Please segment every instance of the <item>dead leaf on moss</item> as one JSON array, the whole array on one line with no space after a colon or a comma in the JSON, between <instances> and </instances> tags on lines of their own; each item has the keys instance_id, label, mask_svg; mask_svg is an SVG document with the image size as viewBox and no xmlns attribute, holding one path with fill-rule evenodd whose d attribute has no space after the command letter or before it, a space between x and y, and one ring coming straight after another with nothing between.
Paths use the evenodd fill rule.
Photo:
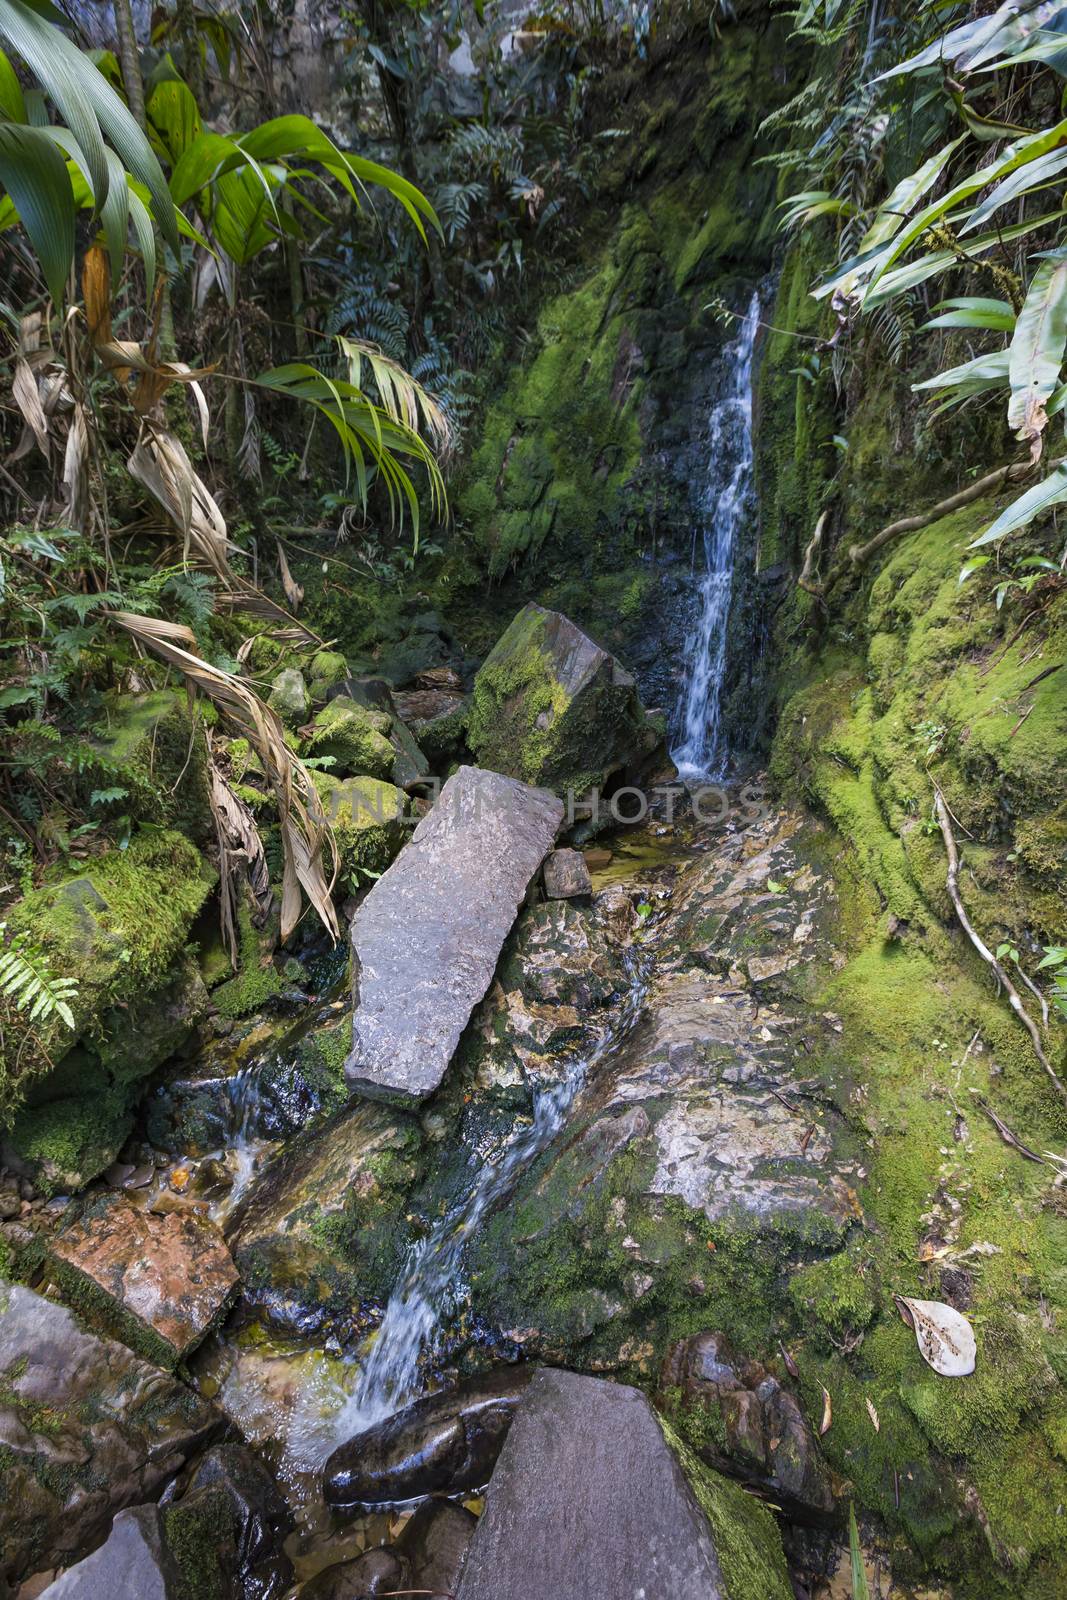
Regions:
<instances>
[{"instance_id":1,"label":"dead leaf on moss","mask_svg":"<svg viewBox=\"0 0 1067 1600\"><path fill-rule=\"evenodd\" d=\"M902 1318L914 1331L920 1352L927 1363L942 1376L957 1377L969 1375L975 1370L976 1344L973 1330L967 1319L952 1307L940 1302L915 1299L897 1295L894 1299Z\"/></svg>"}]
</instances>

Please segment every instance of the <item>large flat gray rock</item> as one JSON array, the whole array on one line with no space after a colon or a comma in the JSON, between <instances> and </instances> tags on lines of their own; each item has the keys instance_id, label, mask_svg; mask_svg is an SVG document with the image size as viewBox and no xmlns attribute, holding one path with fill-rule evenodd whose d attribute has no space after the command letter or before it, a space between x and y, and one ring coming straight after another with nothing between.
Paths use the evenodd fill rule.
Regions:
<instances>
[{"instance_id":1,"label":"large flat gray rock","mask_svg":"<svg viewBox=\"0 0 1067 1600\"><path fill-rule=\"evenodd\" d=\"M349 1085L361 1094L404 1102L420 1101L438 1087L473 1008L489 987L502 946L531 880L550 848L563 815L563 804L554 795L491 771L462 766L445 784L434 808L418 825L409 844L373 888L353 918L351 930L354 1009L352 1050L345 1069Z\"/></svg>"},{"instance_id":2,"label":"large flat gray rock","mask_svg":"<svg viewBox=\"0 0 1067 1600\"><path fill-rule=\"evenodd\" d=\"M542 1369L532 1380L507 1437L487 1493L486 1509L474 1534L456 1600L656 1600L730 1600L731 1590L718 1556L714 1533L644 1394L633 1388L560 1370ZM782 1592L772 1585L766 1600Z\"/></svg>"}]
</instances>

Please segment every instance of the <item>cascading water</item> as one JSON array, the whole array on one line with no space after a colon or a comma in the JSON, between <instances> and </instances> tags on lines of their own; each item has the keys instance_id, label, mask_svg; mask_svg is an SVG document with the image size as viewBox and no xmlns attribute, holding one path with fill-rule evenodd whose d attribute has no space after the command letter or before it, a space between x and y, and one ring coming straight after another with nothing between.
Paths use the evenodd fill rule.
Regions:
<instances>
[{"instance_id":1,"label":"cascading water","mask_svg":"<svg viewBox=\"0 0 1067 1600\"><path fill-rule=\"evenodd\" d=\"M721 706L736 539L751 498L753 472L752 416L752 366L760 308L758 294L754 291L736 340L725 349L723 363L727 373L726 393L714 404L709 417L706 481L701 500L705 570L699 586L699 613L695 628L686 640L687 675L676 718L676 742L670 753L683 779L714 779L723 775L726 756L721 726Z\"/></svg>"},{"instance_id":2,"label":"cascading water","mask_svg":"<svg viewBox=\"0 0 1067 1600\"><path fill-rule=\"evenodd\" d=\"M607 1033L589 1053L570 1062L561 1081L537 1094L532 1122L507 1148L497 1163L483 1164L468 1194L412 1248L404 1274L388 1302L383 1319L352 1396L332 1420L331 1429L337 1441L349 1438L394 1412L415 1397L420 1387L420 1363L433 1346L437 1333L464 1293L462 1262L465 1245L485 1214L511 1192L523 1171L545 1149L562 1126L568 1110L596 1063L617 1046L639 1016L645 989L644 968L635 960L630 967L630 987Z\"/></svg>"}]
</instances>

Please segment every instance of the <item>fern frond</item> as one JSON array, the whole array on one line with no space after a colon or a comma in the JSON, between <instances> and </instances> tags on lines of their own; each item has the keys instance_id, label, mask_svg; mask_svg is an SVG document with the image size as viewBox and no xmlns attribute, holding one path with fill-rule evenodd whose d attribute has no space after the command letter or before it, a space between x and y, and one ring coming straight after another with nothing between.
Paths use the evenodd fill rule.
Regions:
<instances>
[{"instance_id":1,"label":"fern frond","mask_svg":"<svg viewBox=\"0 0 1067 1600\"><path fill-rule=\"evenodd\" d=\"M30 943L29 935L23 932L14 935L0 952L0 996L14 1003L16 1010L23 1013L28 1007L30 1024L48 1021L55 1014L73 1031L76 1025L70 1002L77 998L78 984L76 979L52 974L47 955ZM7 923L0 921L0 941L6 937Z\"/></svg>"}]
</instances>

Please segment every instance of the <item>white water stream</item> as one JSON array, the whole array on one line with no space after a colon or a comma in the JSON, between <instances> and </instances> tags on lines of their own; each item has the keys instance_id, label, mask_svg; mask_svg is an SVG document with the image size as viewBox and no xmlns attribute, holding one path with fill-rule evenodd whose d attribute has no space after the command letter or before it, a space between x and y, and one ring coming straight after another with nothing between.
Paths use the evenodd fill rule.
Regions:
<instances>
[{"instance_id":1,"label":"white water stream","mask_svg":"<svg viewBox=\"0 0 1067 1600\"><path fill-rule=\"evenodd\" d=\"M758 294L754 291L736 339L722 354L728 374L725 391L709 414L706 479L701 499L704 569L699 588L699 611L695 627L686 641L687 676L677 712L676 742L670 753L683 779L717 779L724 775L726 753L721 725L721 705L737 534L751 508L753 471L752 413L752 367L760 307Z\"/></svg>"},{"instance_id":2,"label":"white water stream","mask_svg":"<svg viewBox=\"0 0 1067 1600\"><path fill-rule=\"evenodd\" d=\"M531 1123L514 1138L496 1162L481 1165L466 1196L435 1224L427 1236L412 1247L402 1275L389 1300L383 1319L352 1394L332 1420L331 1426L337 1442L350 1438L409 1403L421 1391L421 1369L447 1321L467 1293L462 1271L465 1245L487 1213L511 1193L522 1174L560 1131L570 1107L595 1065L620 1043L639 1017L645 990L645 970L636 958L630 964L630 986L606 1034L588 1054L571 1060L561 1081L537 1094Z\"/></svg>"}]
</instances>

